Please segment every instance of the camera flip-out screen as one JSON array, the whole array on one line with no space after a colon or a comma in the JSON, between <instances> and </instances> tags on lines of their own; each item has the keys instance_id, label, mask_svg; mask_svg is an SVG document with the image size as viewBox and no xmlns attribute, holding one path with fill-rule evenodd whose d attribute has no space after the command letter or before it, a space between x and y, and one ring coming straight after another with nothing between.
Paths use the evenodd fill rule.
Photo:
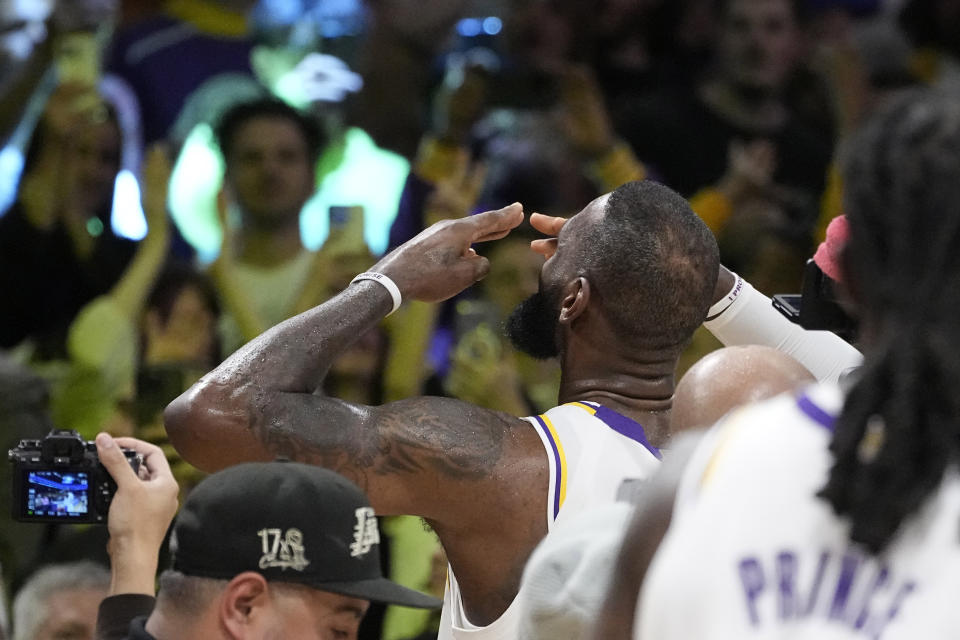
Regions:
<instances>
[{"instance_id":1,"label":"camera flip-out screen","mask_svg":"<svg viewBox=\"0 0 960 640\"><path fill-rule=\"evenodd\" d=\"M18 521L37 522L106 524L109 508L116 486L106 469L99 463L95 441L85 441L76 431L55 429L42 439L24 439L7 454L13 466L12 503L12 518ZM123 453L134 472L138 472L142 459L134 450L123 449Z\"/></svg>"},{"instance_id":2,"label":"camera flip-out screen","mask_svg":"<svg viewBox=\"0 0 960 640\"><path fill-rule=\"evenodd\" d=\"M22 515L27 518L60 519L67 521L74 519L83 520L89 516L90 479L88 471L68 470L23 470L24 503L22 507Z\"/></svg>"}]
</instances>

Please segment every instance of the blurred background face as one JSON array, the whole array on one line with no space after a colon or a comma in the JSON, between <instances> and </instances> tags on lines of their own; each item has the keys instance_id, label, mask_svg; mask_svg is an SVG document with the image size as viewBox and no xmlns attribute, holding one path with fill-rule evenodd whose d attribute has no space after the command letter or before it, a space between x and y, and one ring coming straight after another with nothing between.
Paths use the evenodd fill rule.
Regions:
<instances>
[{"instance_id":1,"label":"blurred background face","mask_svg":"<svg viewBox=\"0 0 960 640\"><path fill-rule=\"evenodd\" d=\"M296 218L314 188L314 159L309 157L307 145L298 126L287 119L274 117L258 117L248 121L236 130L231 156L227 159L227 181L244 215L244 222L260 228L270 228L287 223Z\"/></svg>"},{"instance_id":2,"label":"blurred background face","mask_svg":"<svg viewBox=\"0 0 960 640\"><path fill-rule=\"evenodd\" d=\"M729 0L723 13L718 54L722 74L735 84L748 89L768 91L774 91L780 88L795 65L798 54L799 36L790 0Z\"/></svg>"},{"instance_id":3,"label":"blurred background face","mask_svg":"<svg viewBox=\"0 0 960 640\"><path fill-rule=\"evenodd\" d=\"M106 121L79 128L76 141L76 155L78 178L78 189L76 195L80 200L84 211L95 211L107 206L112 196L116 177L120 168L121 140L119 128L113 120Z\"/></svg>"},{"instance_id":4,"label":"blurred background face","mask_svg":"<svg viewBox=\"0 0 960 640\"><path fill-rule=\"evenodd\" d=\"M546 2L531 2L523 1L514 3L511 9L510 18L506 24L506 37L514 61L525 67L547 72L556 72L568 58L573 39L571 27L558 10Z\"/></svg>"},{"instance_id":5,"label":"blurred background face","mask_svg":"<svg viewBox=\"0 0 960 640\"><path fill-rule=\"evenodd\" d=\"M99 604L106 595L106 591L95 589L69 589L54 593L47 601L47 609L48 615L38 630L34 640L92 640L95 636L96 621Z\"/></svg>"}]
</instances>

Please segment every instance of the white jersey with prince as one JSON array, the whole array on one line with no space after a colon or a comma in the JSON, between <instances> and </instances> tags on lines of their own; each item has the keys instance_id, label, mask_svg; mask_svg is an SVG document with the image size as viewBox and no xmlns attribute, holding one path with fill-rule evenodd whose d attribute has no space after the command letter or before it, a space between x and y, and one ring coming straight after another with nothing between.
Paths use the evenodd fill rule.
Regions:
<instances>
[{"instance_id":1,"label":"white jersey with prince","mask_svg":"<svg viewBox=\"0 0 960 640\"><path fill-rule=\"evenodd\" d=\"M549 459L550 476L549 491L545 499L545 517L550 531L555 522L561 522L588 508L615 501L618 490L625 480L641 481L650 477L659 466L660 452L648 442L641 425L629 418L596 403L574 402L556 407L539 416L526 418L538 431ZM475 627L466 617L456 579L450 569L439 633L440 640L467 638L474 640L514 640L518 637L519 609L516 598L502 616L486 627Z\"/></svg>"},{"instance_id":2,"label":"white jersey with prince","mask_svg":"<svg viewBox=\"0 0 960 640\"><path fill-rule=\"evenodd\" d=\"M828 503L815 495L826 483L833 458L828 449L834 422L843 402L839 388L818 385L797 396L789 394L733 413L705 437L685 471L678 490L671 526L650 566L640 597L634 638L670 640L689 639L780 639L857 640L868 639L901 640L960 638L960 478L954 468L948 471L940 488L906 522L882 554L873 558L848 541L849 522L836 516Z\"/></svg>"}]
</instances>

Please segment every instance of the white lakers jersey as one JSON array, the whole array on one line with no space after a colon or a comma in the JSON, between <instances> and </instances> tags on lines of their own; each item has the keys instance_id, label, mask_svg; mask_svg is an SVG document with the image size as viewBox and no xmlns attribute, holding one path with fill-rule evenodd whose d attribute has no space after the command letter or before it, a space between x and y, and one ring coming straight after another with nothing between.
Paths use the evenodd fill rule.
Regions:
<instances>
[{"instance_id":1,"label":"white lakers jersey","mask_svg":"<svg viewBox=\"0 0 960 640\"><path fill-rule=\"evenodd\" d=\"M826 483L833 456L828 451L834 420L844 401L839 388L819 385L796 396L790 394L734 412L710 432L695 453L680 482L671 525L649 569L639 600L634 637L645 639L786 639L851 640L855 639L924 640L960 638L960 476L950 468L939 488L903 526L883 553L874 558L848 541L849 523L835 515L828 503L814 496Z\"/></svg>"},{"instance_id":2,"label":"white lakers jersey","mask_svg":"<svg viewBox=\"0 0 960 640\"><path fill-rule=\"evenodd\" d=\"M658 469L661 453L647 441L642 425L597 403L575 402L558 406L539 416L526 418L538 431L549 460L550 478L548 494L545 498L545 515L549 531L555 523L571 517L579 512L602 503L613 502L622 483L626 480L644 481ZM518 637L519 611L516 597L501 617L486 627L475 627L466 617L455 575L449 570L439 634L440 640L467 638L475 640L514 640Z\"/></svg>"}]
</instances>

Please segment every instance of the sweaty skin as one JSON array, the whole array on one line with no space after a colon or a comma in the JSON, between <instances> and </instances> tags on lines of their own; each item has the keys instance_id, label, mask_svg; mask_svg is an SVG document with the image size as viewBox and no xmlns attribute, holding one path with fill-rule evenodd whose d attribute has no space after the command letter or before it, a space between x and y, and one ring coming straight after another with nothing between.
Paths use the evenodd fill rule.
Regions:
<instances>
[{"instance_id":1,"label":"sweaty skin","mask_svg":"<svg viewBox=\"0 0 960 640\"><path fill-rule=\"evenodd\" d=\"M187 461L211 471L244 461L272 459L278 455L327 467L348 477L364 489L378 513L422 515L438 533L460 585L464 606L472 623L485 626L498 618L516 596L525 560L547 532L546 501L550 463L536 430L525 420L449 398L417 397L379 406L361 406L323 395L319 390L331 363L358 337L377 324L393 308L390 294L377 282L358 281L327 302L278 325L244 346L169 405L164 418L171 441ZM590 283L569 264L577 242L603 214L605 198L599 198L568 222L534 215L532 221L543 232L560 234L537 248L547 257L540 279L563 283L560 319L562 379L559 401L595 400L642 423L655 446L666 433L675 353L627 353L601 314L589 305ZM490 264L470 248L473 243L502 238L523 220L522 208L517 204L502 209L435 224L379 261L372 269L393 279L405 300L438 301L450 298L486 275Z\"/></svg>"}]
</instances>

